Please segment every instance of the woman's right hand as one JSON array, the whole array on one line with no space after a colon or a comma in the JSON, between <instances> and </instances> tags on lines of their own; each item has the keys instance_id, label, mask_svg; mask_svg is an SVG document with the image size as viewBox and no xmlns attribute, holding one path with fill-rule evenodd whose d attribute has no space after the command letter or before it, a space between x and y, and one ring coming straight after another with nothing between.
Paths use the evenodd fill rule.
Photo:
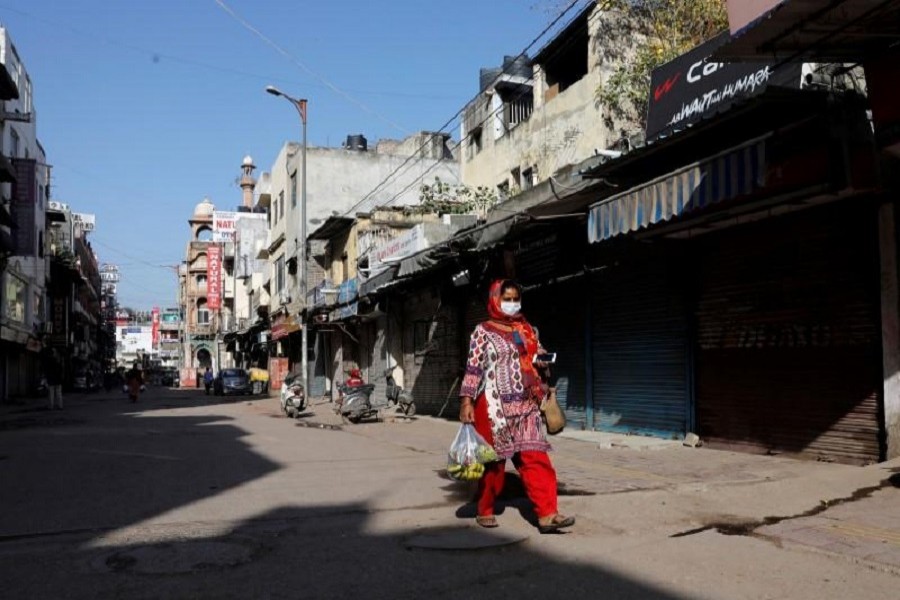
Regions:
<instances>
[{"instance_id":1,"label":"woman's right hand","mask_svg":"<svg viewBox=\"0 0 900 600\"><path fill-rule=\"evenodd\" d=\"M470 398L464 398L461 405L459 418L461 423L474 423L475 419L475 412L473 403Z\"/></svg>"}]
</instances>

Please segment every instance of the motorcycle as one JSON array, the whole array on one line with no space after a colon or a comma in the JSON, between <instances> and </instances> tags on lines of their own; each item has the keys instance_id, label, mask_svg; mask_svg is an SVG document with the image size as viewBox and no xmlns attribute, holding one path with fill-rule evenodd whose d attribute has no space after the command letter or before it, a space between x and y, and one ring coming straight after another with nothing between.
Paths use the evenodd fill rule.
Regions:
<instances>
[{"instance_id":1,"label":"motorcycle","mask_svg":"<svg viewBox=\"0 0 900 600\"><path fill-rule=\"evenodd\" d=\"M301 378L299 376L292 378L287 378L282 385L280 393L280 402L283 413L290 418L297 418L302 414L306 407L307 400Z\"/></svg>"},{"instance_id":2,"label":"motorcycle","mask_svg":"<svg viewBox=\"0 0 900 600\"><path fill-rule=\"evenodd\" d=\"M412 395L397 384L393 376L393 368L389 368L384 372L387 387L384 399L376 401L371 400L375 387L374 383L358 386L338 385L342 396L337 405L337 411L343 418L352 423L357 423L365 418L376 416L379 410L393 406L397 406L403 414L410 416L415 414L415 405Z\"/></svg>"},{"instance_id":3,"label":"motorcycle","mask_svg":"<svg viewBox=\"0 0 900 600\"><path fill-rule=\"evenodd\" d=\"M387 369L384 373L386 380L386 395L389 402L398 405L403 414L407 416L415 415L416 409L415 401L411 393L405 390L397 383L393 376L393 372L396 368L396 366Z\"/></svg>"}]
</instances>

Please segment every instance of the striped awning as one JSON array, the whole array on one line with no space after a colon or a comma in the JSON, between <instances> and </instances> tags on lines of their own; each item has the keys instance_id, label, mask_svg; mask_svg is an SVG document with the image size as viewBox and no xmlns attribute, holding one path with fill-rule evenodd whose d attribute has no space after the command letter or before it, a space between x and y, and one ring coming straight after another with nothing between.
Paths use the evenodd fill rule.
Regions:
<instances>
[{"instance_id":1,"label":"striped awning","mask_svg":"<svg viewBox=\"0 0 900 600\"><path fill-rule=\"evenodd\" d=\"M592 205L589 213L588 228L589 242L595 243L651 226L723 201L750 194L765 185L766 171L765 139L761 139L733 148L716 156L690 165Z\"/></svg>"}]
</instances>

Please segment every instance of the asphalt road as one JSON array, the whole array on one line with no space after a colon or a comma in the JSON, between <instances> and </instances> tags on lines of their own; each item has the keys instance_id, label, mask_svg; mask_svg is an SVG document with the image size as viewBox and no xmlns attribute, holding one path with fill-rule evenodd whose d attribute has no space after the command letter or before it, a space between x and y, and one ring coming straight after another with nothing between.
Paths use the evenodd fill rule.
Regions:
<instances>
[{"instance_id":1,"label":"asphalt road","mask_svg":"<svg viewBox=\"0 0 900 600\"><path fill-rule=\"evenodd\" d=\"M447 427L424 419L407 423L376 423L337 430L300 427L279 414L276 399L216 399L195 391L150 389L136 405L115 392L72 399L64 411L27 410L7 412L0 421L0 597L5 599L74 598L517 598L868 598L898 598L900 577L815 553L784 549L763 540L708 532L677 538L670 537L688 522L671 490L564 497L563 509L576 514L580 523L571 535L541 536L534 530L526 503L512 494L500 516L501 528L488 536L472 524L471 488L440 478Z\"/></svg>"}]
</instances>

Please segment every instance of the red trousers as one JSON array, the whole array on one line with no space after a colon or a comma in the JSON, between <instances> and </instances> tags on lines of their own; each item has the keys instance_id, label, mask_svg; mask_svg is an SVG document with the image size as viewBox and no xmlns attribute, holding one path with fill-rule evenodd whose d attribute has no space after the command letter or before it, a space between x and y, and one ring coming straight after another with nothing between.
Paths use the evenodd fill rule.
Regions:
<instances>
[{"instance_id":1,"label":"red trousers","mask_svg":"<svg viewBox=\"0 0 900 600\"><path fill-rule=\"evenodd\" d=\"M556 473L546 452L536 451L522 451L513 456L513 463L521 478L527 494L533 504L538 518L548 517L557 514L557 480ZM485 472L478 484L477 514L481 516L493 515L496 498L502 493L505 479L505 460L486 464ZM493 439L490 420L488 414L487 401L482 395L475 404L475 428L487 442L493 444Z\"/></svg>"}]
</instances>

